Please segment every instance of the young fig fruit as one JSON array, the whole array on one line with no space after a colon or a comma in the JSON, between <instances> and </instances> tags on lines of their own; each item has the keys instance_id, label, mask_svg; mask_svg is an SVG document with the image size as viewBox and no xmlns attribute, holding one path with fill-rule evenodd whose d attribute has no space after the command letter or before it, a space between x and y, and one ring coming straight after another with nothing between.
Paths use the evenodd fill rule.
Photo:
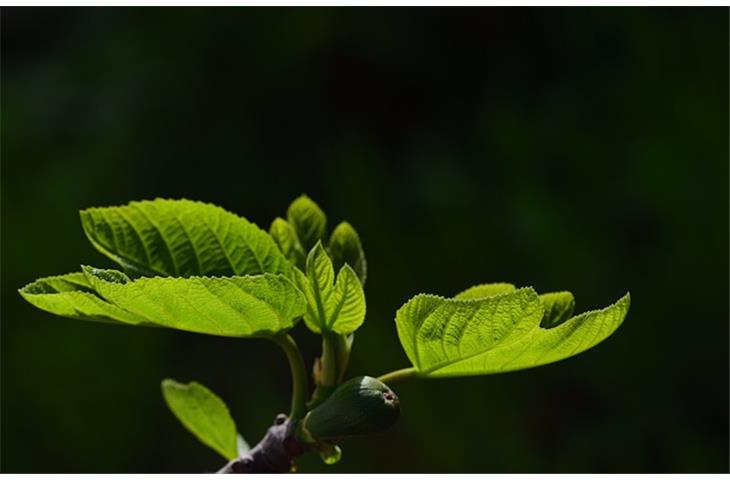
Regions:
<instances>
[{"instance_id":1,"label":"young fig fruit","mask_svg":"<svg viewBox=\"0 0 730 480\"><path fill-rule=\"evenodd\" d=\"M399 416L399 400L395 393L386 385L373 377L364 376L351 379L341 385L322 403L310 412L303 421L303 428L315 439L321 441L329 441L343 437L376 433L393 425Z\"/></svg>"}]
</instances>

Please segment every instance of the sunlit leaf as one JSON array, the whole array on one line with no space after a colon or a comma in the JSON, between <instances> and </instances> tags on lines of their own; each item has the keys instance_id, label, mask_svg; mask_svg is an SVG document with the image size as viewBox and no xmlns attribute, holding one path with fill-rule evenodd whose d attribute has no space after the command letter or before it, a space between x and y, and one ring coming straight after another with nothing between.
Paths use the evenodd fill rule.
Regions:
<instances>
[{"instance_id":1,"label":"sunlit leaf","mask_svg":"<svg viewBox=\"0 0 730 480\"><path fill-rule=\"evenodd\" d=\"M516 290L516 288L513 284L507 283L490 283L488 284L482 284L472 287L457 294L454 298L459 299L474 299L483 298L509 292Z\"/></svg>"},{"instance_id":2,"label":"sunlit leaf","mask_svg":"<svg viewBox=\"0 0 730 480\"><path fill-rule=\"evenodd\" d=\"M269 336L290 329L304 312L305 304L303 296L290 280L281 275L266 274L253 276L231 277L156 277L131 280L119 272L84 267L87 278L101 297L120 308L159 326L200 333L224 336L249 337Z\"/></svg>"},{"instance_id":3,"label":"sunlit leaf","mask_svg":"<svg viewBox=\"0 0 730 480\"><path fill-rule=\"evenodd\" d=\"M558 326L571 318L575 307L574 295L570 292L564 291L562 292L553 292L539 295L540 300L543 304L545 312L542 320L540 324L541 328L552 328Z\"/></svg>"},{"instance_id":4,"label":"sunlit leaf","mask_svg":"<svg viewBox=\"0 0 730 480\"><path fill-rule=\"evenodd\" d=\"M18 290L22 297L36 307L50 313L74 319L105 322L132 324L142 324L147 323L146 319L125 311L101 298L89 283L83 273L79 272L58 276L42 278L35 281Z\"/></svg>"},{"instance_id":5,"label":"sunlit leaf","mask_svg":"<svg viewBox=\"0 0 730 480\"><path fill-rule=\"evenodd\" d=\"M295 281L307 300L307 309L304 319L307 326L316 333L327 331L343 334L353 333L363 323L366 311L365 298L361 283L353 269L347 263L341 268L335 280L332 262L319 241L308 255L306 266L307 274L295 269Z\"/></svg>"},{"instance_id":6,"label":"sunlit leaf","mask_svg":"<svg viewBox=\"0 0 730 480\"><path fill-rule=\"evenodd\" d=\"M365 284L367 268L364 251L361 244L359 236L353 227L347 222L341 222L333 231L330 237L328 245L328 252L332 258L335 271L339 271L344 264L350 265L357 275L363 285Z\"/></svg>"},{"instance_id":7,"label":"sunlit leaf","mask_svg":"<svg viewBox=\"0 0 730 480\"><path fill-rule=\"evenodd\" d=\"M196 382L185 384L179 383L171 379L164 379L161 385L163 396L169 408L182 424L203 443L216 451L228 460L238 458L237 432L235 423L230 414L227 406L220 398L204 386Z\"/></svg>"},{"instance_id":8,"label":"sunlit leaf","mask_svg":"<svg viewBox=\"0 0 730 480\"><path fill-rule=\"evenodd\" d=\"M290 264L268 234L249 221L214 205L188 200L157 199L150 201L132 202L123 206L92 208L81 211L82 225L87 236L96 248L134 275L151 276L155 275L184 277L198 275L215 275L222 276L268 273L290 274Z\"/></svg>"},{"instance_id":9,"label":"sunlit leaf","mask_svg":"<svg viewBox=\"0 0 730 480\"><path fill-rule=\"evenodd\" d=\"M620 326L629 308L630 298L628 294L607 308L578 315L553 328L547 329L540 327L544 312L543 302L531 288L523 288L515 291L477 299L451 299L430 295L417 295L397 311L396 322L400 341L408 357L419 375L433 377L478 375L524 369L557 361L585 351L608 337Z\"/></svg>"},{"instance_id":10,"label":"sunlit leaf","mask_svg":"<svg viewBox=\"0 0 730 480\"><path fill-rule=\"evenodd\" d=\"M302 195L293 201L290 205L287 212L287 219L289 223L294 229L301 244L305 251L310 251L318 241L322 240L324 236L326 228L326 216L319 206L306 195Z\"/></svg>"},{"instance_id":11,"label":"sunlit leaf","mask_svg":"<svg viewBox=\"0 0 730 480\"><path fill-rule=\"evenodd\" d=\"M304 263L306 254L300 242L294 229L286 220L277 217L272 223L269 230L270 234L281 251L292 264L304 269Z\"/></svg>"}]
</instances>

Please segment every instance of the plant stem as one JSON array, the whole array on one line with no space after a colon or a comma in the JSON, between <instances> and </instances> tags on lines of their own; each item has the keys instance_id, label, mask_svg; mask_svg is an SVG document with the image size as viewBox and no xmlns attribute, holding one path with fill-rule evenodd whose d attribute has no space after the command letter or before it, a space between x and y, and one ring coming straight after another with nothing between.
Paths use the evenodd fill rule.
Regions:
<instances>
[{"instance_id":1,"label":"plant stem","mask_svg":"<svg viewBox=\"0 0 730 480\"><path fill-rule=\"evenodd\" d=\"M322 355L320 359L322 370L317 383L329 387L334 387L337 383L339 365L336 345L337 335L329 332L322 332Z\"/></svg>"},{"instance_id":2,"label":"plant stem","mask_svg":"<svg viewBox=\"0 0 730 480\"><path fill-rule=\"evenodd\" d=\"M288 417L292 420L302 419L306 412L306 404L308 393L308 378L303 358L299 349L293 338L288 333L283 333L270 338L283 349L287 356L291 370L293 386L292 401L291 411Z\"/></svg>"},{"instance_id":3,"label":"plant stem","mask_svg":"<svg viewBox=\"0 0 730 480\"><path fill-rule=\"evenodd\" d=\"M322 373L318 383L325 386L336 386L341 383L349 361L351 341L348 341L348 336L338 334L331 332L322 332L322 354L321 358L322 366Z\"/></svg>"},{"instance_id":4,"label":"plant stem","mask_svg":"<svg viewBox=\"0 0 730 480\"><path fill-rule=\"evenodd\" d=\"M273 425L269 428L263 439L246 453L230 461L216 473L232 474L237 473L292 473L293 459L305 453L310 447L298 440L296 436L297 422L288 419L283 413L276 417Z\"/></svg>"},{"instance_id":5,"label":"plant stem","mask_svg":"<svg viewBox=\"0 0 730 480\"><path fill-rule=\"evenodd\" d=\"M377 378L382 382L388 384L394 383L411 378L416 377L419 373L412 367L408 367L410 368L406 368L390 372Z\"/></svg>"},{"instance_id":6,"label":"plant stem","mask_svg":"<svg viewBox=\"0 0 730 480\"><path fill-rule=\"evenodd\" d=\"M315 389L312 396L307 405L308 409L313 409L327 399L342 381L349 361L350 351L354 334L347 335L343 335L332 332L322 332L322 354L318 361L319 368L315 376Z\"/></svg>"},{"instance_id":7,"label":"plant stem","mask_svg":"<svg viewBox=\"0 0 730 480\"><path fill-rule=\"evenodd\" d=\"M354 333L347 335L337 335L335 347L338 363L338 373L336 383L339 384L343 382L344 376L349 364L350 353L354 339Z\"/></svg>"}]
</instances>

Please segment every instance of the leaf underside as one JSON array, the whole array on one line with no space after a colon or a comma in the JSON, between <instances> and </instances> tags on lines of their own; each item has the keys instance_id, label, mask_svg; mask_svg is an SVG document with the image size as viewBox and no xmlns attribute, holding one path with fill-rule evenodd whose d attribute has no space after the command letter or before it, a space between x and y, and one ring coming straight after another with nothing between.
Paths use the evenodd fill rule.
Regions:
<instances>
[{"instance_id":1,"label":"leaf underside","mask_svg":"<svg viewBox=\"0 0 730 480\"><path fill-rule=\"evenodd\" d=\"M38 280L20 290L21 295L33 305L51 313L77 319L133 324L146 324L212 335L242 337L270 336L293 327L306 308L304 298L292 282L282 275L268 274L238 277L159 277L131 279L122 272L83 267L84 272Z\"/></svg>"},{"instance_id":2,"label":"leaf underside","mask_svg":"<svg viewBox=\"0 0 730 480\"><path fill-rule=\"evenodd\" d=\"M629 308L630 298L629 293L608 308L584 313L566 320L562 316L567 309L558 307L556 318L549 320L557 325L552 328L540 328L546 310L542 300L531 287L511 291L505 286L506 292L480 298L474 291L472 299L463 293L460 298L448 299L431 295L417 295L397 311L396 322L399 338L410 361L421 376L436 377L479 375L504 372L534 367L558 361L580 353L599 343L610 335L620 326ZM569 303L563 291L559 294L560 304ZM481 286L484 293L500 289ZM546 297L551 306L556 298Z\"/></svg>"},{"instance_id":3,"label":"leaf underside","mask_svg":"<svg viewBox=\"0 0 730 480\"><path fill-rule=\"evenodd\" d=\"M74 319L92 321L131 324L135 325L151 323L145 319L124 310L102 299L88 282L85 275L81 272L39 279L18 290L22 297L36 307L50 313Z\"/></svg>"},{"instance_id":4,"label":"leaf underside","mask_svg":"<svg viewBox=\"0 0 730 480\"><path fill-rule=\"evenodd\" d=\"M238 457L238 450L239 442L235 423L230 414L228 408L220 398L204 386L196 382L185 384L179 383L171 379L165 379L161 384L163 396L169 408L185 427L203 443L216 451L228 460ZM243 443L242 448L245 443L241 437Z\"/></svg>"},{"instance_id":5,"label":"leaf underside","mask_svg":"<svg viewBox=\"0 0 730 480\"><path fill-rule=\"evenodd\" d=\"M120 265L131 274L138 276L169 276L184 277L198 275L220 276L271 273L290 274L291 266L270 236L254 224L243 218L214 205L184 199L180 200L157 199L150 201L131 202L125 206L90 208L80 212L82 225L88 238L97 249Z\"/></svg>"},{"instance_id":6,"label":"leaf underside","mask_svg":"<svg viewBox=\"0 0 730 480\"><path fill-rule=\"evenodd\" d=\"M237 337L268 336L292 328L305 309L304 298L291 281L281 275L268 274L237 277L196 277L182 278L162 277L110 280L107 271L84 267L88 280L103 298L120 308L160 326L199 333Z\"/></svg>"},{"instance_id":7,"label":"leaf underside","mask_svg":"<svg viewBox=\"0 0 730 480\"><path fill-rule=\"evenodd\" d=\"M540 295L539 298L544 307L544 313L543 318L540 324L541 328L553 328L558 326L569 320L572 317L575 306L575 301L571 292L564 291L562 292L553 292Z\"/></svg>"}]
</instances>

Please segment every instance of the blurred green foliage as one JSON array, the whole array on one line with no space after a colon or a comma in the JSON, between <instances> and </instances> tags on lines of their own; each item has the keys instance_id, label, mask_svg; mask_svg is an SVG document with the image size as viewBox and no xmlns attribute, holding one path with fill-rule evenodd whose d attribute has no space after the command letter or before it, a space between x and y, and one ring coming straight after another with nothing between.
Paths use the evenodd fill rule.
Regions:
<instances>
[{"instance_id":1,"label":"blurred green foliage","mask_svg":"<svg viewBox=\"0 0 730 480\"><path fill-rule=\"evenodd\" d=\"M288 409L290 383L285 357L269 342L216 338L160 329L127 328L59 319L26 304L15 290L37 277L78 269L80 263L111 266L84 238L77 212L83 208L157 197L190 198L212 202L243 215L264 228L300 193L307 192L327 210L331 224L348 219L360 234L368 259L367 320L357 333L349 373L376 375L408 365L395 333L394 311L418 291L450 295L479 282L507 281L545 291L568 289L576 294L577 312L606 305L630 289L633 307L623 327L604 344L572 360L537 369L487 377L412 382L397 386L403 413L396 427L381 436L345 442L342 462L330 468L313 456L301 462L301 471L404 472L728 472L728 25L726 9L222 9L2 9L2 470L6 472L190 472L215 470L221 462L177 423L158 392L161 378L198 379L225 398L245 438L255 443L278 413ZM293 332L311 362L320 342L302 326Z\"/></svg>"}]
</instances>

